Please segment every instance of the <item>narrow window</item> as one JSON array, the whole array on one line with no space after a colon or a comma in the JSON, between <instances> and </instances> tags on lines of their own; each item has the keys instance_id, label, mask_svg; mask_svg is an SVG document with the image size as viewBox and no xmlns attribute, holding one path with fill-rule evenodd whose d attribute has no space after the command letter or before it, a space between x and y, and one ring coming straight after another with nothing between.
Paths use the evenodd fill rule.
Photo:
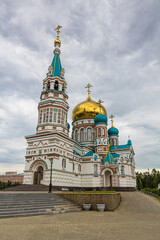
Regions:
<instances>
[{"instance_id":1,"label":"narrow window","mask_svg":"<svg viewBox=\"0 0 160 240\"><path fill-rule=\"evenodd\" d=\"M58 81L56 79L54 86L54 90L58 90Z\"/></svg>"},{"instance_id":2,"label":"narrow window","mask_svg":"<svg viewBox=\"0 0 160 240\"><path fill-rule=\"evenodd\" d=\"M84 140L84 129L81 129L81 142L85 141Z\"/></svg>"},{"instance_id":3,"label":"narrow window","mask_svg":"<svg viewBox=\"0 0 160 240\"><path fill-rule=\"evenodd\" d=\"M121 175L125 175L124 169L124 165L122 165L121 168Z\"/></svg>"},{"instance_id":4,"label":"narrow window","mask_svg":"<svg viewBox=\"0 0 160 240\"><path fill-rule=\"evenodd\" d=\"M98 128L98 136L101 136L101 128Z\"/></svg>"},{"instance_id":5,"label":"narrow window","mask_svg":"<svg viewBox=\"0 0 160 240\"><path fill-rule=\"evenodd\" d=\"M57 116L56 112L54 112L54 122L56 122L56 116Z\"/></svg>"},{"instance_id":6,"label":"narrow window","mask_svg":"<svg viewBox=\"0 0 160 240\"><path fill-rule=\"evenodd\" d=\"M91 141L92 139L92 132L91 128L88 128L87 132L88 136L88 141Z\"/></svg>"},{"instance_id":7,"label":"narrow window","mask_svg":"<svg viewBox=\"0 0 160 240\"><path fill-rule=\"evenodd\" d=\"M94 164L94 175L97 175L98 173L98 169L97 164Z\"/></svg>"},{"instance_id":8,"label":"narrow window","mask_svg":"<svg viewBox=\"0 0 160 240\"><path fill-rule=\"evenodd\" d=\"M62 92L64 92L65 91L64 84L63 82L62 87Z\"/></svg>"},{"instance_id":9,"label":"narrow window","mask_svg":"<svg viewBox=\"0 0 160 240\"><path fill-rule=\"evenodd\" d=\"M66 167L66 160L64 158L62 161L62 169L65 169Z\"/></svg>"},{"instance_id":10,"label":"narrow window","mask_svg":"<svg viewBox=\"0 0 160 240\"><path fill-rule=\"evenodd\" d=\"M50 88L50 81L48 81L47 86L47 90L51 89Z\"/></svg>"},{"instance_id":11,"label":"narrow window","mask_svg":"<svg viewBox=\"0 0 160 240\"><path fill-rule=\"evenodd\" d=\"M78 143L78 130L76 128L75 135L75 139Z\"/></svg>"}]
</instances>

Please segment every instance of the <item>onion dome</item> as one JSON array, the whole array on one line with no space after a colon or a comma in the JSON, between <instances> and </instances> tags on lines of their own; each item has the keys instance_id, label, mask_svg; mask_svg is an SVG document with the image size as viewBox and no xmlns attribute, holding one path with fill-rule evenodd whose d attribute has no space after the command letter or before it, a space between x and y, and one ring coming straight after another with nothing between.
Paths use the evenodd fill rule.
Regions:
<instances>
[{"instance_id":1,"label":"onion dome","mask_svg":"<svg viewBox=\"0 0 160 240\"><path fill-rule=\"evenodd\" d=\"M70 125L71 124L67 123L67 128L69 132L70 129Z\"/></svg>"},{"instance_id":2,"label":"onion dome","mask_svg":"<svg viewBox=\"0 0 160 240\"><path fill-rule=\"evenodd\" d=\"M94 119L95 124L102 123L108 124L107 123L107 116L103 114L98 114Z\"/></svg>"},{"instance_id":3,"label":"onion dome","mask_svg":"<svg viewBox=\"0 0 160 240\"><path fill-rule=\"evenodd\" d=\"M93 101L90 96L90 90L88 90L88 97L86 101L84 101L76 106L73 110L72 115L72 119L73 121L81 119L87 119L89 118L94 119L96 115L100 114L108 116L107 115L106 109L102 106L101 102L103 101L99 100L99 102L97 102ZM92 86L89 83L87 86L88 88Z\"/></svg>"},{"instance_id":4,"label":"onion dome","mask_svg":"<svg viewBox=\"0 0 160 240\"><path fill-rule=\"evenodd\" d=\"M110 136L114 135L118 136L119 132L119 130L117 128L113 127L112 127L108 129L108 135Z\"/></svg>"}]
</instances>

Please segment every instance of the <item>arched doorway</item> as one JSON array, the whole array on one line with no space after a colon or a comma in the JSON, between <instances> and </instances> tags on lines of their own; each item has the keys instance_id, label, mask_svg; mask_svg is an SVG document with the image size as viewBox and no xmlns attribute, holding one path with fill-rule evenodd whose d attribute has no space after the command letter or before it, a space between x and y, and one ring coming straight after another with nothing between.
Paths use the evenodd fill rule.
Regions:
<instances>
[{"instance_id":1,"label":"arched doorway","mask_svg":"<svg viewBox=\"0 0 160 240\"><path fill-rule=\"evenodd\" d=\"M112 185L112 173L109 169L105 171L104 176L104 187L111 187Z\"/></svg>"},{"instance_id":2,"label":"arched doorway","mask_svg":"<svg viewBox=\"0 0 160 240\"><path fill-rule=\"evenodd\" d=\"M34 172L34 184L41 184L41 180L43 180L43 167L41 166L39 166L37 170L37 171Z\"/></svg>"}]
</instances>

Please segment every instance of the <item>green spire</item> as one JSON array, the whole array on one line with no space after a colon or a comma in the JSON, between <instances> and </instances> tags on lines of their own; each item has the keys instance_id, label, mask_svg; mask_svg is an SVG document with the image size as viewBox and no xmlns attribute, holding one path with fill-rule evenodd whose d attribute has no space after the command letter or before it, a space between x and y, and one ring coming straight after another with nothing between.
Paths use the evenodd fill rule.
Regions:
<instances>
[{"instance_id":1,"label":"green spire","mask_svg":"<svg viewBox=\"0 0 160 240\"><path fill-rule=\"evenodd\" d=\"M52 68L53 68L53 72L52 76L54 77L55 76L61 77L61 72L62 68L59 54L57 53L55 53L53 60L51 64Z\"/></svg>"},{"instance_id":2,"label":"green spire","mask_svg":"<svg viewBox=\"0 0 160 240\"><path fill-rule=\"evenodd\" d=\"M108 149L107 153L104 159L104 164L108 163L111 164L116 164L115 160L114 160L112 155L109 150L109 141L108 143L108 147L107 145Z\"/></svg>"}]
</instances>

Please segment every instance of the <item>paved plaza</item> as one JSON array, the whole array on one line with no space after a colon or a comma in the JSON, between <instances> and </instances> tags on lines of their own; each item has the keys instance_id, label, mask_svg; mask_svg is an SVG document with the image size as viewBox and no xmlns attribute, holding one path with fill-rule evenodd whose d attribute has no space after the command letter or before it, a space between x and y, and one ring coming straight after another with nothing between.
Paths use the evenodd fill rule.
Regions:
<instances>
[{"instance_id":1,"label":"paved plaza","mask_svg":"<svg viewBox=\"0 0 160 240\"><path fill-rule=\"evenodd\" d=\"M18 218L8 218L0 220L0 239L3 240L51 240L51 239L58 240L101 240L105 239L116 240L160 240L160 202L152 197L139 192L130 192L128 193L122 193L122 200L121 204L117 210L113 212L104 212L102 213L94 211L86 212L85 211L55 215Z\"/></svg>"}]
</instances>

